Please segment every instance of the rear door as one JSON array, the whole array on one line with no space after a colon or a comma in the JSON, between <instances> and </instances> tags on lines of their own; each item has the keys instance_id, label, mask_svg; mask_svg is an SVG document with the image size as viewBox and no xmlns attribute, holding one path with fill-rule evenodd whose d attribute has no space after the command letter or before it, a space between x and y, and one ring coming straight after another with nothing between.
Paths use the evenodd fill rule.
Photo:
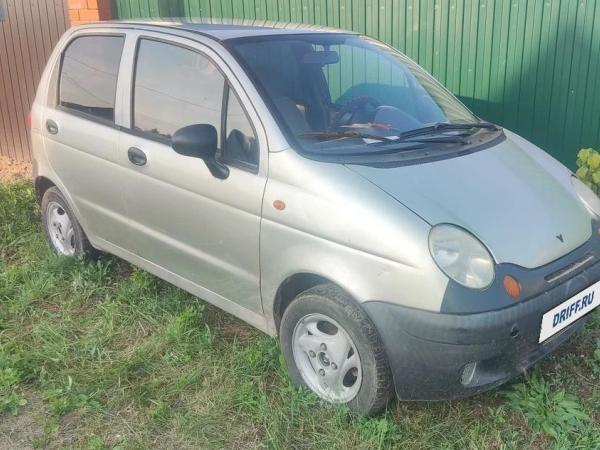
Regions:
<instances>
[{"instance_id":1,"label":"rear door","mask_svg":"<svg viewBox=\"0 0 600 450\"><path fill-rule=\"evenodd\" d=\"M113 30L100 30L79 33L73 36L62 52L55 68L49 98L42 115L42 128L47 156L64 193L71 201L86 232L94 244L105 248L107 242L120 247L126 246L127 236L125 209L120 187L120 177L122 173L115 164L119 131L114 121L117 114L119 72L126 36Z\"/></svg>"},{"instance_id":2,"label":"rear door","mask_svg":"<svg viewBox=\"0 0 600 450\"><path fill-rule=\"evenodd\" d=\"M132 229L131 241L133 250L148 263L185 281L193 283L193 291L216 303L233 302L254 312L261 313L260 291L259 240L262 200L266 179L267 162L265 137L257 117L239 82L226 64L208 47L195 42L150 32L141 33L133 52L132 80L128 106L130 123L122 133L118 153L130 171L123 189ZM178 129L191 124L211 124L219 131L219 158L231 170L226 180L214 178L202 160L177 154L170 147L171 136Z\"/></svg>"}]
</instances>

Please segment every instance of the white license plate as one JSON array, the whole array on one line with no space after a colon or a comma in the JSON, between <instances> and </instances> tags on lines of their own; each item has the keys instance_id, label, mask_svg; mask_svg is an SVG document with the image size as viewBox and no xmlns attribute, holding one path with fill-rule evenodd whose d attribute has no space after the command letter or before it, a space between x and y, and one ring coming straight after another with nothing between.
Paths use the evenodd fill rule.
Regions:
<instances>
[{"instance_id":1,"label":"white license plate","mask_svg":"<svg viewBox=\"0 0 600 450\"><path fill-rule=\"evenodd\" d=\"M566 327L591 311L600 304L600 281L577 294L554 308L543 315L540 333L539 342L542 342Z\"/></svg>"}]
</instances>

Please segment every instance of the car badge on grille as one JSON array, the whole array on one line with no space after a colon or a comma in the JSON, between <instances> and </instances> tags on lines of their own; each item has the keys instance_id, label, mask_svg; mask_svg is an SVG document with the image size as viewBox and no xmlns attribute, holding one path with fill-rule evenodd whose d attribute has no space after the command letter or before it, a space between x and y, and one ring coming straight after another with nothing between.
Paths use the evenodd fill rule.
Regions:
<instances>
[{"instance_id":1,"label":"car badge on grille","mask_svg":"<svg viewBox=\"0 0 600 450\"><path fill-rule=\"evenodd\" d=\"M562 234L557 235L556 237L560 242L564 242L564 240Z\"/></svg>"}]
</instances>

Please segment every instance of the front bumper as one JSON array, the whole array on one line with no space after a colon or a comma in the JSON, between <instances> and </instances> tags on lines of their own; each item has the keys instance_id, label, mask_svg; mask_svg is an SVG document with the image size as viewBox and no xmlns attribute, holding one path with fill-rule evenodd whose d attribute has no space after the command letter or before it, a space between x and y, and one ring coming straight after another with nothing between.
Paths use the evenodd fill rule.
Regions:
<instances>
[{"instance_id":1,"label":"front bumper","mask_svg":"<svg viewBox=\"0 0 600 450\"><path fill-rule=\"evenodd\" d=\"M379 331L393 372L396 392L400 399L411 400L433 400L448 399L472 395L493 388L516 376L555 350L584 325L585 316L540 344L538 341L543 314L600 279L600 263L596 263L568 280L536 296L499 310L470 314L447 314L425 311L377 301L365 302L363 306Z\"/></svg>"}]
</instances>

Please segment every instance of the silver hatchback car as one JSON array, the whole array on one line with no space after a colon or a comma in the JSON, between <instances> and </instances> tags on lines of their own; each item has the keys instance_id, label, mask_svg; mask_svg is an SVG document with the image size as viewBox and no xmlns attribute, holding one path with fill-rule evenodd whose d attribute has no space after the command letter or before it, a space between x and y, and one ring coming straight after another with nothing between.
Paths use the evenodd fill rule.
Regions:
<instances>
[{"instance_id":1,"label":"silver hatchback car","mask_svg":"<svg viewBox=\"0 0 600 450\"><path fill-rule=\"evenodd\" d=\"M584 325L584 316L599 304L600 296L600 200L564 166L521 137L477 117L413 61L383 43L353 33L305 26L163 22L115 22L74 27L63 36L46 66L32 110L35 185L41 202L43 224L51 247L63 255L87 256L96 249L114 254L198 296L279 339L293 382L306 386L327 402L346 404L360 413L371 414L381 410L394 392L402 400L446 399L478 393L507 381L557 348Z\"/></svg>"}]
</instances>

